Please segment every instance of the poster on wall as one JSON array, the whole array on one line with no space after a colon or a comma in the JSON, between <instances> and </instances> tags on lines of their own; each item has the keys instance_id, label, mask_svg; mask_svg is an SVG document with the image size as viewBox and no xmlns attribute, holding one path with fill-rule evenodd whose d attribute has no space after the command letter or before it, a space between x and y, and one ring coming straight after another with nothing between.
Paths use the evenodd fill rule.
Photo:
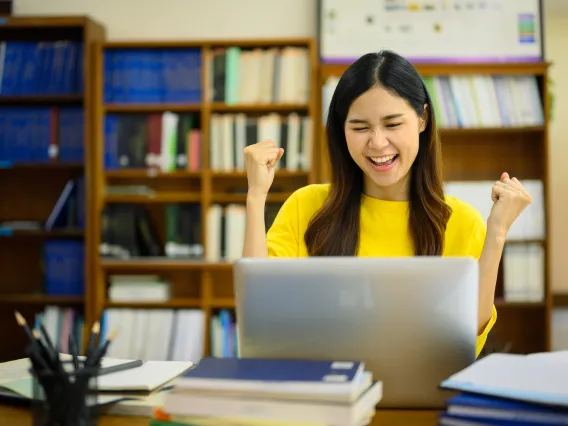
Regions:
<instances>
[{"instance_id":1,"label":"poster on wall","mask_svg":"<svg viewBox=\"0 0 568 426\"><path fill-rule=\"evenodd\" d=\"M349 63L365 53L388 49L393 50L414 62L529 62L542 60L541 4L539 0L343 0L319 0L319 39L321 60L325 63Z\"/></svg>"}]
</instances>

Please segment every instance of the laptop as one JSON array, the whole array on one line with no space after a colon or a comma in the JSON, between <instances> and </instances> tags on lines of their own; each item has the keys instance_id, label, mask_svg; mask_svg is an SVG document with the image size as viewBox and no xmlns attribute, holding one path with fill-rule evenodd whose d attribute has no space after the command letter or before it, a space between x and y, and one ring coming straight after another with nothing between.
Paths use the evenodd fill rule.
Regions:
<instances>
[{"instance_id":1,"label":"laptop","mask_svg":"<svg viewBox=\"0 0 568 426\"><path fill-rule=\"evenodd\" d=\"M234 262L234 275L239 357L332 359L332 361L361 360L376 380L383 381L383 396L378 407L407 408L443 408L446 399L454 394L438 388L441 381L475 361L478 311L478 263L473 257L435 257L425 256L397 258L327 257L297 258L244 258Z\"/></svg>"}]
</instances>

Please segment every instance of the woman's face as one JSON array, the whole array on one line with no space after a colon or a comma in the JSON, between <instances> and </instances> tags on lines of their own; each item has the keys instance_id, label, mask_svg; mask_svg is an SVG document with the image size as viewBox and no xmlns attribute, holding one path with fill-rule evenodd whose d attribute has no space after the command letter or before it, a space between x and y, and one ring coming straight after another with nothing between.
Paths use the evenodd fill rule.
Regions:
<instances>
[{"instance_id":1,"label":"woman's face","mask_svg":"<svg viewBox=\"0 0 568 426\"><path fill-rule=\"evenodd\" d=\"M344 127L348 149L353 159L365 174L365 194L377 198L399 200L408 200L409 171L417 155L419 146L419 134L426 128L427 109L420 118L406 100L394 95L380 86L376 86L359 96L352 104L348 112Z\"/></svg>"}]
</instances>

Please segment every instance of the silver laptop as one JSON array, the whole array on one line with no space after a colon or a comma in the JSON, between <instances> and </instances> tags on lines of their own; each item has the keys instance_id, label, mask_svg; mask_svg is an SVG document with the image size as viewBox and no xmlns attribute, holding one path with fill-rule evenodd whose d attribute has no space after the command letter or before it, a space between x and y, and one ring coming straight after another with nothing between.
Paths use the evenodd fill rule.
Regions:
<instances>
[{"instance_id":1,"label":"silver laptop","mask_svg":"<svg viewBox=\"0 0 568 426\"><path fill-rule=\"evenodd\" d=\"M378 407L429 408L443 407L445 400L454 394L439 389L440 382L474 361L477 331L478 305L478 266L475 259L464 257L425 257L400 258L317 257L296 259L248 258L238 260L234 266L236 309L240 357L305 358L332 360L362 360L375 379L383 381L383 397Z\"/></svg>"}]
</instances>

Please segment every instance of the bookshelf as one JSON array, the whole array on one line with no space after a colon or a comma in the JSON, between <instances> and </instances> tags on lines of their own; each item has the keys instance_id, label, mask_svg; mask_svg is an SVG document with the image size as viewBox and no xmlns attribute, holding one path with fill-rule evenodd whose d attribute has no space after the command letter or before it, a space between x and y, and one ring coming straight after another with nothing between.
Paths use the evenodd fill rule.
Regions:
<instances>
[{"instance_id":1,"label":"bookshelf","mask_svg":"<svg viewBox=\"0 0 568 426\"><path fill-rule=\"evenodd\" d=\"M91 201L88 189L92 179L89 161L92 144L93 113L92 54L96 43L105 39L105 27L85 16L50 17L22 17L4 16L0 28L0 197L0 268L3 274L0 289L0 320L4 325L0 362L25 356L26 337L14 320L14 310L18 309L32 326L37 315L43 316L49 329L57 333L59 317L68 329L74 323L81 339L82 325L89 310L86 290L90 287L89 267L93 255L89 211ZM61 274L62 263L69 273Z\"/></svg>"},{"instance_id":2,"label":"bookshelf","mask_svg":"<svg viewBox=\"0 0 568 426\"><path fill-rule=\"evenodd\" d=\"M547 201L549 100L548 95L548 63L458 64L416 64L437 107L435 108L442 144L446 191L471 203L486 216L491 208L490 192L492 184L505 171L521 180L533 196L533 203L517 221L509 234L499 273L496 291L497 322L490 335L485 350L524 353L550 350L550 321L552 302L549 280L548 205ZM326 181L330 178L325 141L324 119L328 102L337 79L349 65L321 63L319 67L318 84L322 92L319 100L321 108L317 123L320 158L320 181ZM470 110L493 111L491 115L465 114L458 123L459 110L455 100L457 89L478 104L469 104ZM453 95L444 97L444 89Z\"/></svg>"},{"instance_id":3,"label":"bookshelf","mask_svg":"<svg viewBox=\"0 0 568 426\"><path fill-rule=\"evenodd\" d=\"M95 55L95 122L92 166L93 185L92 250L100 253L94 265L89 318L91 322L103 315L106 329L121 324L121 334L145 335L146 339L168 347L175 339L188 339L176 333L181 329L202 344L204 354L215 353L210 341L230 352L224 342L235 338L231 327L233 307L232 260L240 254L247 183L242 153L246 145L268 137L275 139L291 154L281 162L267 201L267 221L294 189L317 181L318 172L311 161L316 132L312 123L318 113L317 62L316 48L312 39L268 39L264 40L230 40L105 42L100 44ZM147 347L134 349L119 343L113 356L147 354L163 357ZM133 296L127 292L129 283L139 290L148 281L158 296L145 299L142 290ZM180 356L190 357L187 346L170 349ZM162 324L159 331L141 325L153 323ZM163 329L172 329L171 341L164 335ZM224 329L220 332L215 321Z\"/></svg>"}]
</instances>

